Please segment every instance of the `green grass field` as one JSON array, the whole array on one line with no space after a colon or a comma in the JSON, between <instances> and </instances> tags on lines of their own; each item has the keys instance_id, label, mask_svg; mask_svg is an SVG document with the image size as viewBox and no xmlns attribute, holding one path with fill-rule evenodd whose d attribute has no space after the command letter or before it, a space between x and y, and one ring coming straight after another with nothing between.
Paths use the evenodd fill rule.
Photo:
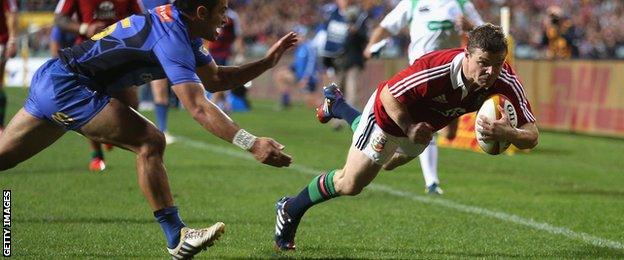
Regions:
<instances>
[{"instance_id":1,"label":"green grass field","mask_svg":"<svg viewBox=\"0 0 624 260\"><path fill-rule=\"evenodd\" d=\"M417 161L391 172L384 172L360 195L354 198L339 198L311 209L300 226L297 239L297 252L278 254L273 251L274 202L283 195L295 195L319 171L342 167L350 141L350 131L333 132L329 127L316 123L311 110L300 107L276 113L272 103L256 101L253 113L233 114L234 119L254 134L275 137L295 159L290 169L278 169L256 163L249 155L232 145L217 139L201 129L182 109L170 113L170 131L182 140L167 147L165 159L174 196L185 224L195 227L207 226L217 221L226 222L226 235L199 258L399 258L624 258L624 169L624 140L542 132L538 148L529 154L510 156L492 156L457 150L441 149L439 170L445 194L436 198L423 194L423 181ZM167 258L163 235L137 185L133 153L118 149L106 154L108 169L103 173L87 172L89 152L83 137L69 132L55 144L33 158L0 175L0 187L12 190L12 252L14 256L43 259L104 257L117 258ZM25 89L9 89L9 115L13 114L21 105L26 95Z\"/></svg>"}]
</instances>

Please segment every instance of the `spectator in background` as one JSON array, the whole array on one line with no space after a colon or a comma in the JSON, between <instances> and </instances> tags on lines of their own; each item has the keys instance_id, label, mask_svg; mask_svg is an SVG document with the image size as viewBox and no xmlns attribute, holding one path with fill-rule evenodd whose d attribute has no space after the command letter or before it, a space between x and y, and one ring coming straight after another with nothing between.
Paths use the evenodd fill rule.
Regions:
<instances>
[{"instance_id":1,"label":"spectator in background","mask_svg":"<svg viewBox=\"0 0 624 260\"><path fill-rule=\"evenodd\" d=\"M131 15L142 12L137 0L120 0L112 2L105 0L64 0L59 2L55 11L55 25L65 32L77 34L76 44L84 42L105 28L105 27ZM94 171L102 171L106 168L102 147L100 143L93 140L89 140L92 151L91 158L89 165L89 170ZM138 109L138 98L136 88L128 88L110 94L132 108ZM112 146L107 145L107 149L112 149ZM76 19L71 18L76 15Z\"/></svg>"},{"instance_id":2,"label":"spectator in background","mask_svg":"<svg viewBox=\"0 0 624 260\"><path fill-rule=\"evenodd\" d=\"M315 90L316 90L318 83L317 48L309 38L311 34L307 28L303 26L297 26L294 30L299 36L296 48L294 52L294 59L290 66L283 66L276 69L274 75L276 83L281 95L279 108L284 109L290 107L291 103L290 98L290 92L293 85L298 90L304 93L305 104L309 107L314 107L316 102Z\"/></svg>"},{"instance_id":3,"label":"spectator in background","mask_svg":"<svg viewBox=\"0 0 624 260\"><path fill-rule=\"evenodd\" d=\"M353 7L352 0L335 0L335 4L330 4L323 6L323 21L317 37L321 37L319 41L323 43L320 47L320 54L324 68L324 76L323 83L340 81L339 80L342 67L340 58L344 58L345 47L350 26L346 17L347 11L352 5Z\"/></svg>"},{"instance_id":4,"label":"spectator in background","mask_svg":"<svg viewBox=\"0 0 624 260\"><path fill-rule=\"evenodd\" d=\"M2 10L0 13L0 75L4 75L6 62L10 58L16 57L17 49L16 45L18 10L16 0L0 0ZM0 80L0 136L2 133L4 128L7 100L6 94L4 90L4 80Z\"/></svg>"},{"instance_id":5,"label":"spectator in background","mask_svg":"<svg viewBox=\"0 0 624 260\"><path fill-rule=\"evenodd\" d=\"M365 58L363 54L368 41L368 15L367 11L373 6L366 6L366 9L361 8L357 6L350 6L345 13L345 18L349 25L347 38L346 38L344 50L344 60L342 65L345 72L344 83L346 95L345 98L347 102L357 107L360 107L359 93L360 91L357 86L358 80L365 65Z\"/></svg>"},{"instance_id":6,"label":"spectator in background","mask_svg":"<svg viewBox=\"0 0 624 260\"><path fill-rule=\"evenodd\" d=\"M242 64L244 61L244 50L245 50L243 42L241 24L238 14L230 7L226 12L227 20L224 26L220 30L219 34L216 40L208 43L209 50L218 65L224 66L236 64ZM211 100L223 110L227 112L232 110L231 104L228 103L227 96L227 92L218 92L212 93ZM243 100L247 109L249 108L249 103L246 97L246 89L243 85L235 88L230 92L242 100Z\"/></svg>"},{"instance_id":7,"label":"spectator in background","mask_svg":"<svg viewBox=\"0 0 624 260\"><path fill-rule=\"evenodd\" d=\"M578 53L573 45L573 41L572 36L573 26L571 21L564 18L562 8L555 6L550 6L547 11L547 17L544 22L544 30L542 40L542 45L547 47L546 57L549 59L567 59L572 58L573 52Z\"/></svg>"}]
</instances>

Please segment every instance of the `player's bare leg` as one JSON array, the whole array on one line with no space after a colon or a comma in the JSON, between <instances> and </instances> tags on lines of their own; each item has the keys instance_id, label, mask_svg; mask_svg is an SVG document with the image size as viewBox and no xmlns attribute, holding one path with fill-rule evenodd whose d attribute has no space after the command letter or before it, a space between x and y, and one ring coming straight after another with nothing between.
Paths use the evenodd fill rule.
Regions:
<instances>
[{"instance_id":1,"label":"player's bare leg","mask_svg":"<svg viewBox=\"0 0 624 260\"><path fill-rule=\"evenodd\" d=\"M31 115L22 108L17 113L9 123L0 137L0 172L14 167L18 164L24 161L38 153L59 139L65 132L63 128L47 121L39 119Z\"/></svg>"},{"instance_id":2,"label":"player's bare leg","mask_svg":"<svg viewBox=\"0 0 624 260\"><path fill-rule=\"evenodd\" d=\"M89 170L94 171L101 171L105 170L106 166L102 147L102 143L91 139L88 141L92 152L91 159L89 166ZM139 101L138 100L138 95L136 87L130 88L115 92L110 95L116 98L123 103L135 109L137 109ZM107 151L113 150L113 145L110 143L104 143L103 145Z\"/></svg>"},{"instance_id":3,"label":"player's bare leg","mask_svg":"<svg viewBox=\"0 0 624 260\"><path fill-rule=\"evenodd\" d=\"M409 162L415 158L402 153L398 153L393 154L392 158L387 162L383 165L383 169L389 171L394 169Z\"/></svg>"},{"instance_id":4,"label":"player's bare leg","mask_svg":"<svg viewBox=\"0 0 624 260\"><path fill-rule=\"evenodd\" d=\"M186 258L191 257L207 247L212 246L224 231L225 225L219 222L208 228L202 229L190 229L185 227L178 214L177 207L173 207L173 201L163 161L163 156L165 148L165 142L164 135L148 120L133 109L127 106L115 98L111 98L110 102L97 115L81 128L80 132L91 139L113 144L136 153L138 183L154 212L155 217L162 227L167 239L167 247L170 254L177 258Z\"/></svg>"},{"instance_id":5,"label":"player's bare leg","mask_svg":"<svg viewBox=\"0 0 624 260\"><path fill-rule=\"evenodd\" d=\"M124 104L116 98L112 98L108 105L86 124L80 128L80 132L90 139L95 141L113 144L119 147L132 151L137 154L137 173L139 185L151 206L155 210L173 206L173 200L171 195L165 170L162 160L165 148L164 137L160 131L150 122L133 109Z\"/></svg>"},{"instance_id":6,"label":"player's bare leg","mask_svg":"<svg viewBox=\"0 0 624 260\"><path fill-rule=\"evenodd\" d=\"M382 166L376 164L361 151L354 147L351 147L348 154L347 161L342 169L329 171L318 176L294 198L284 197L277 202L276 209L275 246L277 250L295 250L295 236L298 225L305 212L312 206L341 195L345 195L354 196L360 193L377 175Z\"/></svg>"},{"instance_id":7,"label":"player's bare leg","mask_svg":"<svg viewBox=\"0 0 624 260\"><path fill-rule=\"evenodd\" d=\"M373 181L379 172L382 166L378 164L376 164L361 151L352 146L349 151L347 160L342 170L337 170L333 180L337 194L353 196L357 195L369 184Z\"/></svg>"}]
</instances>

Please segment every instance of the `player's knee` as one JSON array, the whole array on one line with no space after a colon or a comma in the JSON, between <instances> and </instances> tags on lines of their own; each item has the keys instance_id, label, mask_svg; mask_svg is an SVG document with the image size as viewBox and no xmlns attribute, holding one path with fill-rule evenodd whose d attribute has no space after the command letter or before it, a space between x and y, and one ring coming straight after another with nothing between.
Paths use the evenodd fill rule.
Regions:
<instances>
[{"instance_id":1,"label":"player's knee","mask_svg":"<svg viewBox=\"0 0 624 260\"><path fill-rule=\"evenodd\" d=\"M351 185L346 187L342 190L341 195L351 196L355 196L361 193L364 187L360 187L355 185Z\"/></svg>"},{"instance_id":2,"label":"player's knee","mask_svg":"<svg viewBox=\"0 0 624 260\"><path fill-rule=\"evenodd\" d=\"M163 156L166 144L165 138L163 133L159 131L151 131L150 133L146 134L139 151L139 156L147 156L145 157L154 156Z\"/></svg>"}]
</instances>

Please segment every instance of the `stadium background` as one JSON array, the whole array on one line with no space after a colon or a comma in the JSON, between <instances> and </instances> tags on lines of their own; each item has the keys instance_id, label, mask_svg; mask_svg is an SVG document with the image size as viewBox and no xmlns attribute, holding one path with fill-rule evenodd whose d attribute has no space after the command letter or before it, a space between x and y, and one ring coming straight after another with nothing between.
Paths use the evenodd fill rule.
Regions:
<instances>
[{"instance_id":1,"label":"stadium background","mask_svg":"<svg viewBox=\"0 0 624 260\"><path fill-rule=\"evenodd\" d=\"M542 129L620 137L624 137L624 90L619 83L623 81L624 57L624 2L616 0L599 1L583 0L536 0L528 1L478 0L473 2L485 21L500 24L500 7L507 6L511 8L510 32L514 40L515 67L521 77ZM229 3L240 14L246 47L246 57L260 56L277 37L298 26L305 26L313 30L321 20L321 7L333 1L295 1L299 8L290 10L290 0L234 0ZM6 78L8 85L21 86L27 85L30 76L38 66L46 60L48 53L50 25L53 19L52 13L57 1L35 0L20 0L21 57L10 61ZM393 39L383 59L369 61L358 85L364 93L370 93L377 84L370 84L383 80L403 67L408 35L404 33ZM553 12L560 16L560 32L570 49L563 55L553 54L546 40L548 31L553 30L550 21ZM267 99L278 99L271 73L266 73L256 81L251 91L251 97ZM362 0L362 4L368 7L372 20L379 21L397 1L389 0L382 1ZM361 94L362 104L368 94ZM289 63L288 56L283 63Z\"/></svg>"},{"instance_id":2,"label":"stadium background","mask_svg":"<svg viewBox=\"0 0 624 260\"><path fill-rule=\"evenodd\" d=\"M526 88L541 129L540 144L534 152L517 156L491 156L441 148L440 171L448 190L442 198L433 198L422 195L419 167L414 163L391 173L381 174L372 186L356 200L340 199L330 205L323 206L309 216L311 223L302 227L300 249L293 257L323 258L624 258L622 183L624 144L624 75L624 5L622 1L542 0L520 1L473 1L486 22L499 23L501 6L510 6L512 11L511 33L515 41L515 66ZM296 159L292 169L277 170L257 165L243 153L204 132L182 111L172 111L172 132L181 137L181 142L168 147L166 160L175 196L190 226L221 220L230 225L226 237L204 257L221 258L275 258L271 248L271 234L273 227L272 205L279 196L297 191L302 183L328 165L339 166L349 139L347 131L336 133L315 123L311 111L301 105L287 111L275 112L276 97L271 71L254 81L250 94L254 103L252 112L231 114L236 120L256 133L276 137ZM14 198L14 255L39 258L66 257L156 258L164 256L159 232L136 185L133 156L121 150L110 154L111 165L105 174L88 174L83 164L85 149L82 137L72 134L64 137L54 146L14 169L0 175L0 186L12 189ZM299 23L313 28L319 19L318 7L331 1L294 0L300 8L292 10L293 1L283 0L230 1L243 18L248 59L258 56L279 36ZM9 116L18 109L26 95L25 86L38 61L47 59L48 34L56 1L20 0L21 56L11 61L5 80L15 87L9 90ZM381 59L368 61L359 85L372 89L376 83L404 67L407 35L401 35ZM566 57L552 57L543 41L549 6L561 7L563 16L573 27L570 40L575 49ZM381 4L380 17L392 7L395 1L373 1ZM288 64L291 58L286 56L280 64Z\"/></svg>"}]
</instances>

